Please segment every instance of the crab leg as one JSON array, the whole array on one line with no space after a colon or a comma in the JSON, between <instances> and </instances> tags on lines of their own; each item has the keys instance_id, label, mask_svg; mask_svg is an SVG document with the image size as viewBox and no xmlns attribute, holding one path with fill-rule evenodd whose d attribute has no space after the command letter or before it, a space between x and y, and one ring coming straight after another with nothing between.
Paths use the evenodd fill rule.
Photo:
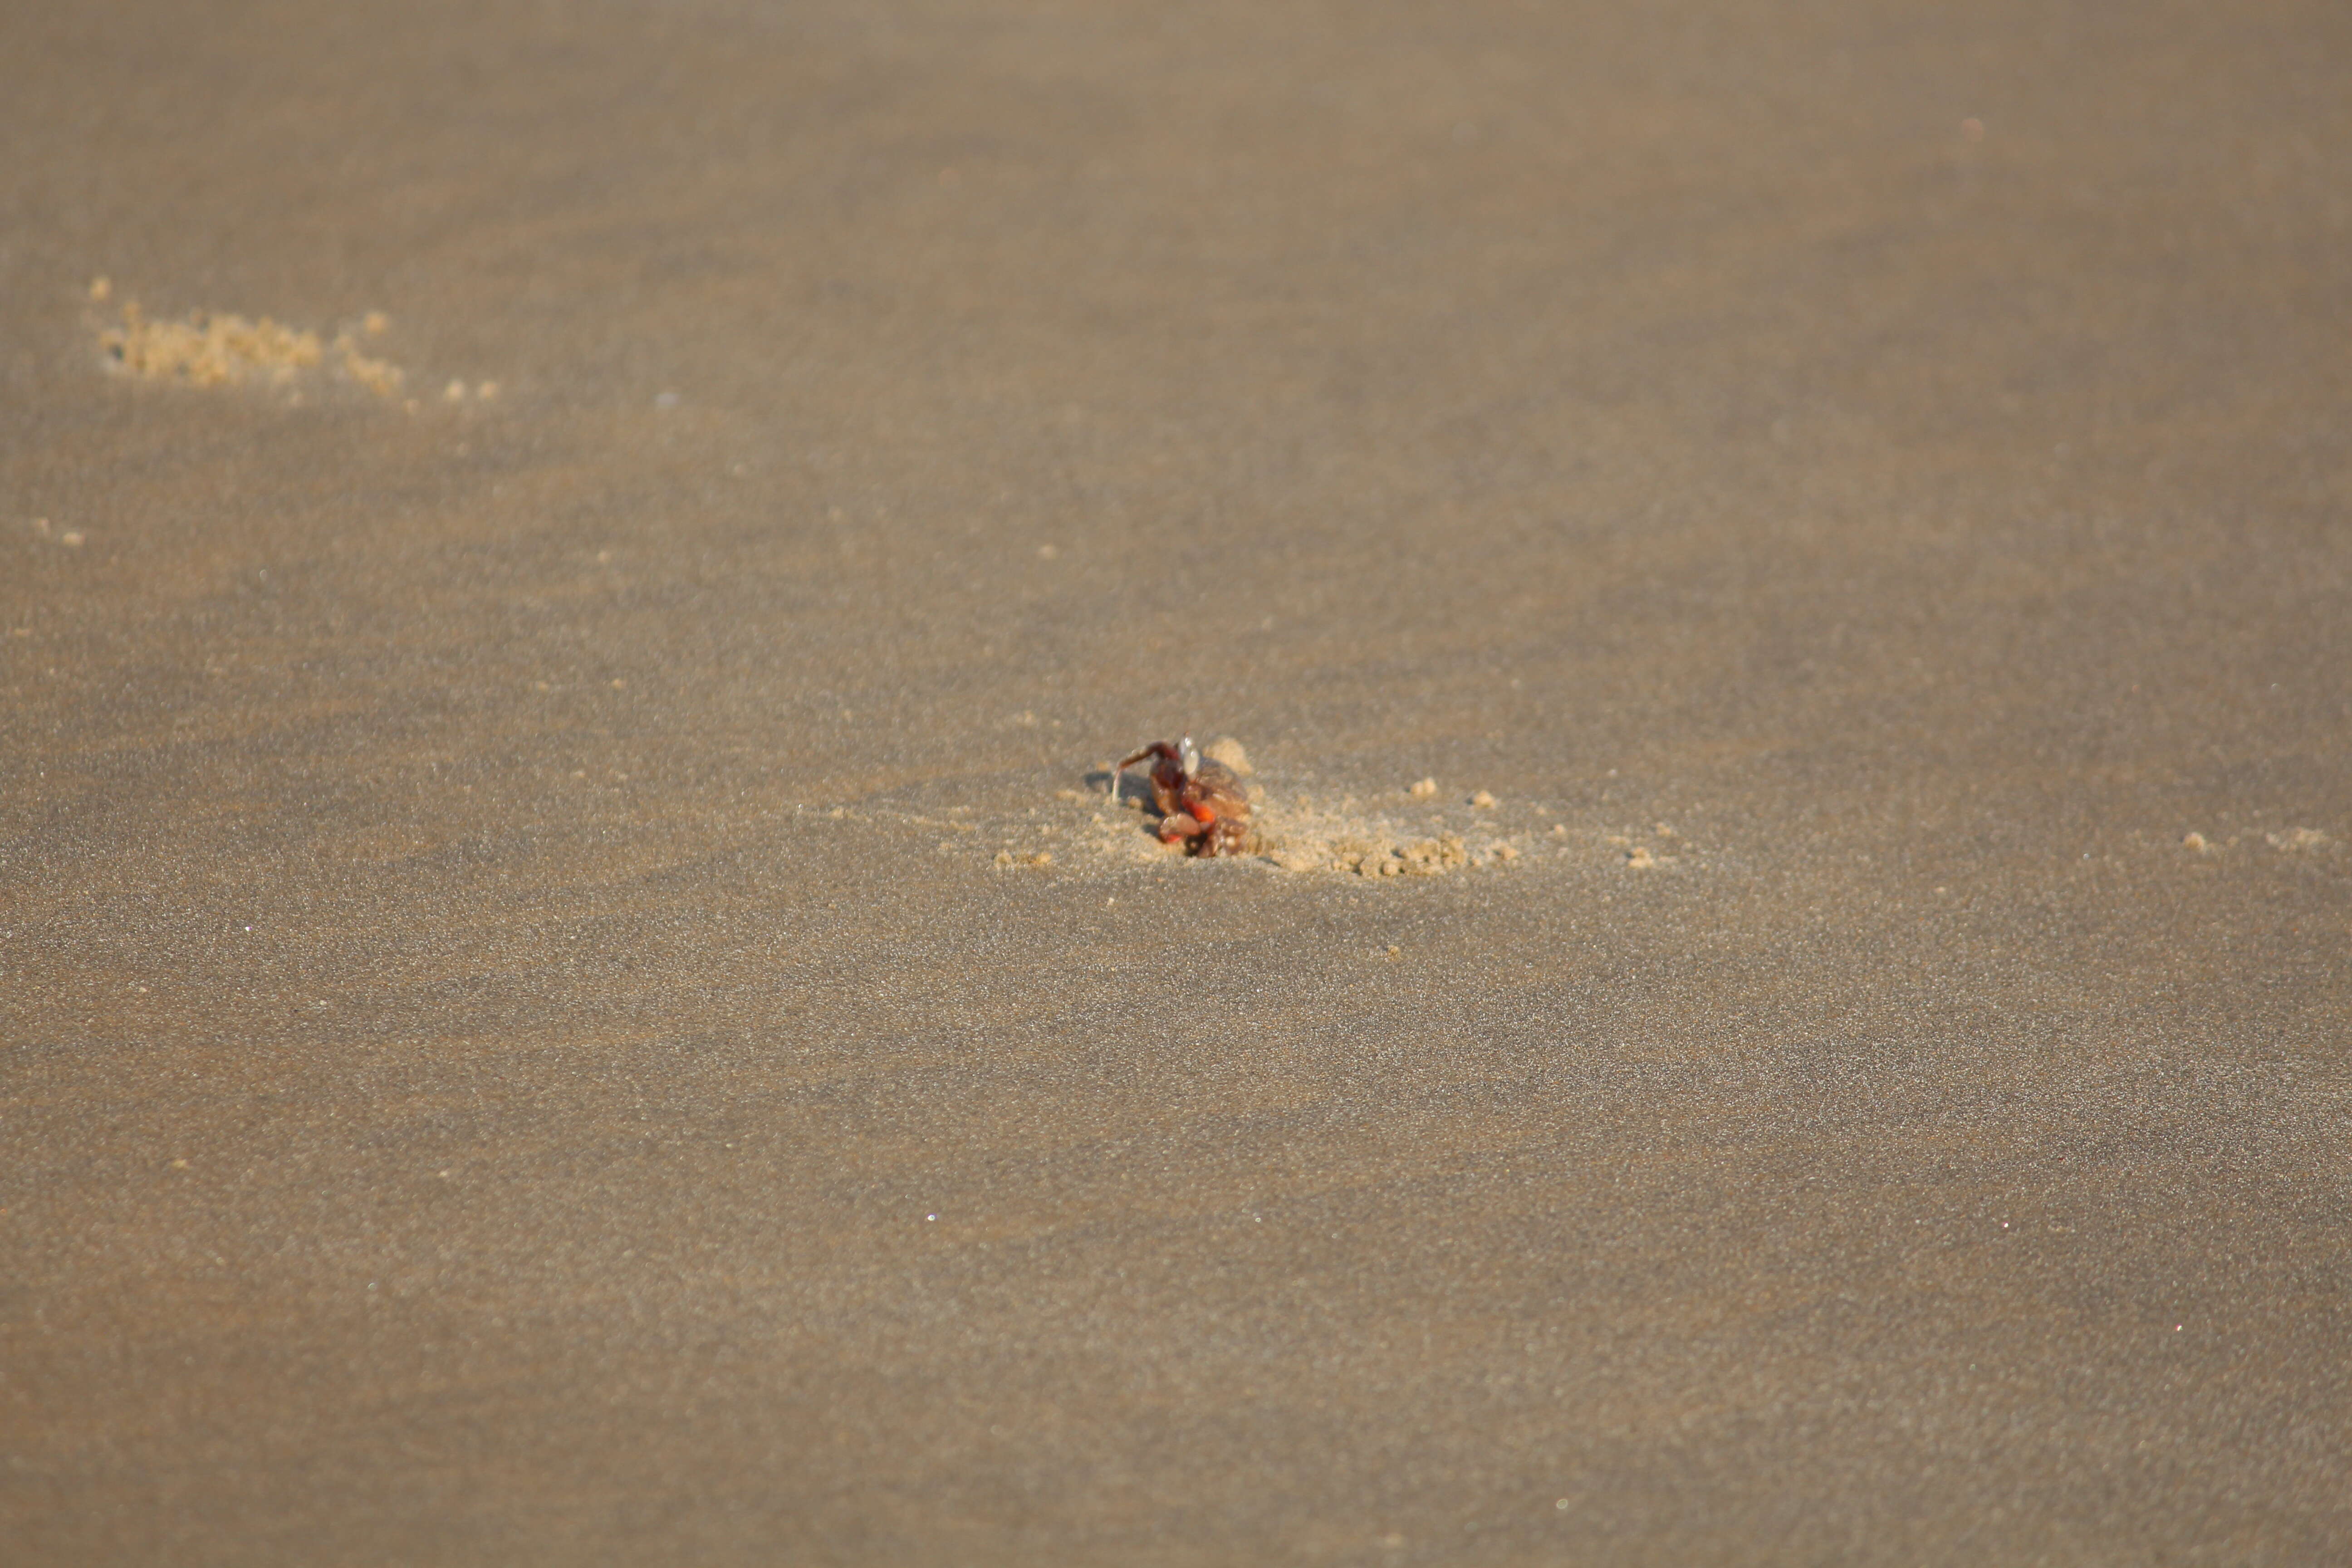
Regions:
<instances>
[{"instance_id":1,"label":"crab leg","mask_svg":"<svg viewBox=\"0 0 2352 1568\"><path fill-rule=\"evenodd\" d=\"M1112 800L1117 801L1119 797L1124 771L1127 767L1154 756L1171 761L1180 761L1172 749L1165 741L1150 744L1118 763L1114 770L1108 784L1108 792Z\"/></svg>"}]
</instances>

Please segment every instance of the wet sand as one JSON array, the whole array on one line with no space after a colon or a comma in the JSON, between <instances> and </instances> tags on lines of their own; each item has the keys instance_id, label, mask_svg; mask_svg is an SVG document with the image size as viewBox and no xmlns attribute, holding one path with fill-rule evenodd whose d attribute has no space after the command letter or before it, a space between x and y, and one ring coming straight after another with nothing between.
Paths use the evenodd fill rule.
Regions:
<instances>
[{"instance_id":1,"label":"wet sand","mask_svg":"<svg viewBox=\"0 0 2352 1568\"><path fill-rule=\"evenodd\" d=\"M2342 6L1063 5L123 4L0 13L0 1537L27 1563L2336 1563L2352 1557L2352 24ZM1205 864L1166 857L1099 789L1103 763L1184 731L1243 740L1270 813L1332 854ZM1465 848L1427 876L1361 864L1450 833ZM212 349L121 335L211 311Z\"/></svg>"}]
</instances>

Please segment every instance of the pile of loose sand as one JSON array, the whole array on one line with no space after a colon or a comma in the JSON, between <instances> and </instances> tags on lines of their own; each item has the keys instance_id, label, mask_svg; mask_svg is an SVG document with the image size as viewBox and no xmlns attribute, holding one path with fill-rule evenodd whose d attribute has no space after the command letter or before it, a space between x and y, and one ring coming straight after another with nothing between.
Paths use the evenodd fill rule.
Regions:
<instances>
[{"instance_id":1,"label":"pile of loose sand","mask_svg":"<svg viewBox=\"0 0 2352 1568\"><path fill-rule=\"evenodd\" d=\"M275 384L286 384L321 362L323 351L318 333L285 328L266 316L257 322L236 314L197 311L184 320L151 321L133 303L124 308L122 324L101 332L100 345L115 366L131 375L209 386L262 379Z\"/></svg>"},{"instance_id":2,"label":"pile of loose sand","mask_svg":"<svg viewBox=\"0 0 2352 1568\"><path fill-rule=\"evenodd\" d=\"M330 351L335 357L331 368L347 379L384 398L399 395L405 375L398 365L362 351L361 338L380 336L389 324L381 312L370 312L355 329L343 330L328 344L317 331L287 327L266 316L257 321L231 312L195 310L180 319L151 320L135 301L123 305L121 323L100 330L99 342L109 364L120 374L196 386L247 384L290 385L328 365ZM90 285L90 298L102 301L111 290L103 278Z\"/></svg>"},{"instance_id":3,"label":"pile of loose sand","mask_svg":"<svg viewBox=\"0 0 2352 1568\"><path fill-rule=\"evenodd\" d=\"M1416 835L1382 818L1358 815L1348 800L1329 808L1305 795L1286 802L1268 801L1261 814L1260 832L1266 858L1276 866L1289 871L1327 871L1370 878L1441 875L1465 868L1503 864L1517 858L1520 849L1507 839L1482 833L1473 837L1446 829L1433 836Z\"/></svg>"}]
</instances>

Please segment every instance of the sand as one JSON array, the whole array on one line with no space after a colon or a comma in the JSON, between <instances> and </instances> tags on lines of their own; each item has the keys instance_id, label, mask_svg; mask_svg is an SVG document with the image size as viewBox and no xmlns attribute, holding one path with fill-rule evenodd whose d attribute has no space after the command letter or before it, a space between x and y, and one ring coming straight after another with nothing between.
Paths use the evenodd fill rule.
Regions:
<instances>
[{"instance_id":1,"label":"sand","mask_svg":"<svg viewBox=\"0 0 2352 1568\"><path fill-rule=\"evenodd\" d=\"M317 379L322 366L331 363L341 378L383 397L395 397L403 388L405 373L388 360L362 352L362 338L380 336L390 324L382 312L369 311L357 325L342 329L325 345L317 331L284 326L265 315L256 321L236 313L195 309L178 320L151 320L135 300L123 304L119 323L100 327L96 334L102 365L125 376L197 388L263 384L278 390L293 388L289 404L300 402L302 382ZM92 280L87 292L93 302L111 297L111 280L102 276ZM447 384L446 401L463 401L467 390L461 378Z\"/></svg>"},{"instance_id":2,"label":"sand","mask_svg":"<svg viewBox=\"0 0 2352 1568\"><path fill-rule=\"evenodd\" d=\"M1328 5L153 4L0 8L0 1538L21 1563L2336 1563L2352 1558L2352 814L2350 20L2342 6ZM1244 743L1261 850L1191 861L1103 791L1104 761L1184 732Z\"/></svg>"}]
</instances>

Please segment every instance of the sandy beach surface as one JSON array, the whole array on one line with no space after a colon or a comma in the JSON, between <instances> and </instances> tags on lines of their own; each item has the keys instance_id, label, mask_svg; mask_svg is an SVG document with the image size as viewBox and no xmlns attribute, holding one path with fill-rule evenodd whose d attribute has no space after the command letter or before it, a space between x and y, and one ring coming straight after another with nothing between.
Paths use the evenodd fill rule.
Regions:
<instances>
[{"instance_id":1,"label":"sandy beach surface","mask_svg":"<svg viewBox=\"0 0 2352 1568\"><path fill-rule=\"evenodd\" d=\"M384 0L27 3L0 13L0 1555L13 1564L2331 1564L2352 1561L2352 16L2342 4L1780 4ZM1184 732L1245 747L1259 853L1187 861L1103 788L1107 763Z\"/></svg>"}]
</instances>

